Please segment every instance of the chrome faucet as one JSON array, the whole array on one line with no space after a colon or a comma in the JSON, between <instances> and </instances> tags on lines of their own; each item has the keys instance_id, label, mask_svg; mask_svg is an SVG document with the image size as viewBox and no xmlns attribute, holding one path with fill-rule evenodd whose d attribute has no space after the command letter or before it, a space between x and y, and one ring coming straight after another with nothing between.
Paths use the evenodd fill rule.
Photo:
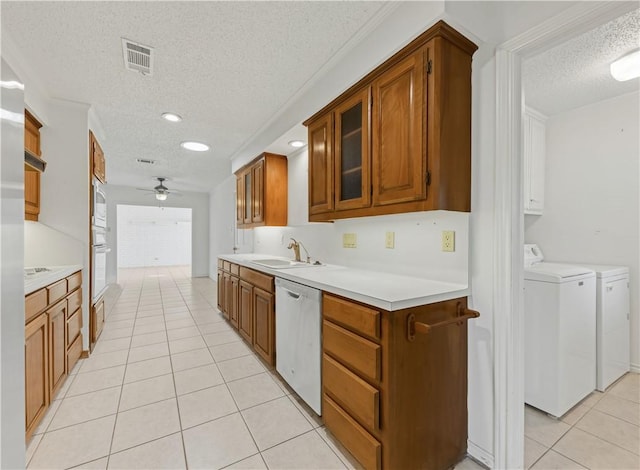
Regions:
<instances>
[{"instance_id":1,"label":"chrome faucet","mask_svg":"<svg viewBox=\"0 0 640 470\"><path fill-rule=\"evenodd\" d=\"M311 259L307 250L301 242L297 241L293 238L290 238L291 241L289 245L288 244L288 249L293 249L295 256L295 261L300 262L302 261L300 255L300 246L301 248L301 245L305 252L306 256L306 262L310 264L310 259Z\"/></svg>"}]
</instances>

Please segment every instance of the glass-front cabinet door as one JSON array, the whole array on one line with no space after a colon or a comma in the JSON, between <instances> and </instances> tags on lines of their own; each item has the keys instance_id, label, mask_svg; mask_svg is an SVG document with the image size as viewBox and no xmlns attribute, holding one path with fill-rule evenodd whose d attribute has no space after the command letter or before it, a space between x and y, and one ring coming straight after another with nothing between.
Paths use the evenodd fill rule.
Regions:
<instances>
[{"instance_id":1,"label":"glass-front cabinet door","mask_svg":"<svg viewBox=\"0 0 640 470\"><path fill-rule=\"evenodd\" d=\"M337 210L353 209L370 206L371 186L371 180L369 158L369 115L370 89L367 87L354 95L335 109L335 206Z\"/></svg>"}]
</instances>

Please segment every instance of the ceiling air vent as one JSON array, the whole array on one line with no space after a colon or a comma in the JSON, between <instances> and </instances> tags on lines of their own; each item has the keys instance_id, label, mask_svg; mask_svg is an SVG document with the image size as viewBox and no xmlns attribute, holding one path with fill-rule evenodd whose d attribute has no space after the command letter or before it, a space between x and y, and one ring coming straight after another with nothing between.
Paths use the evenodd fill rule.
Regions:
<instances>
[{"instance_id":1,"label":"ceiling air vent","mask_svg":"<svg viewBox=\"0 0 640 470\"><path fill-rule=\"evenodd\" d=\"M122 38L123 53L125 68L129 70L139 72L145 75L152 75L153 71L153 55L154 49L150 47Z\"/></svg>"},{"instance_id":2,"label":"ceiling air vent","mask_svg":"<svg viewBox=\"0 0 640 470\"><path fill-rule=\"evenodd\" d=\"M154 160L139 158L135 159L138 163L151 165L155 165L156 161Z\"/></svg>"}]
</instances>

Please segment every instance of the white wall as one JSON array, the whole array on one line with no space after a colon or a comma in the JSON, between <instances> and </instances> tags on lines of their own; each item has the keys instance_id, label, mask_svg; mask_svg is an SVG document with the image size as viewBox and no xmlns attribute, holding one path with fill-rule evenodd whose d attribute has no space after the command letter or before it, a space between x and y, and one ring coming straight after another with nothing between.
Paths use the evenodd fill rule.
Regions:
<instances>
[{"instance_id":1,"label":"white wall","mask_svg":"<svg viewBox=\"0 0 640 470\"><path fill-rule=\"evenodd\" d=\"M76 264L82 265L84 262L85 245L78 240L66 234L39 222L29 221L24 221L24 241L25 245L24 256L24 265L28 267L69 265ZM88 290L88 285L83 288Z\"/></svg>"},{"instance_id":2,"label":"white wall","mask_svg":"<svg viewBox=\"0 0 640 470\"><path fill-rule=\"evenodd\" d=\"M235 208L235 200L236 180L234 175L230 175L219 185L211 191L209 200L210 216L209 220L210 226L210 254L209 277L216 280L217 264L217 258L219 254L232 253L235 245L235 219L236 215Z\"/></svg>"},{"instance_id":3,"label":"white wall","mask_svg":"<svg viewBox=\"0 0 640 470\"><path fill-rule=\"evenodd\" d=\"M307 150L288 157L289 227L262 227L253 229L253 252L290 256L294 254L287 247L290 236L302 242L313 259L334 264L422 277L436 278L440 280L468 284L468 214L439 211L339 220L334 223L307 223L308 167ZM456 234L456 252L444 254L441 249L441 230L454 230ZM342 233L355 233L357 237L357 248L342 248ZM395 249L385 249L385 235L387 231L395 232Z\"/></svg>"},{"instance_id":4,"label":"white wall","mask_svg":"<svg viewBox=\"0 0 640 470\"><path fill-rule=\"evenodd\" d=\"M41 225L47 226L61 234L55 235L44 227L28 225L25 229L29 243L25 247L25 255L31 265L46 265L55 260L57 264L79 264L83 266L82 274L83 288L83 347L86 351L89 346L89 314L90 310L89 287L90 278L89 267L89 182L88 105L60 100L48 100L48 122L41 130L41 143L42 157L47 163L46 171L41 175L41 197L39 221ZM49 253L40 248L47 246Z\"/></svg>"},{"instance_id":5,"label":"white wall","mask_svg":"<svg viewBox=\"0 0 640 470\"><path fill-rule=\"evenodd\" d=\"M192 208L192 251L191 264L193 277L209 276L209 195L205 193L189 192L182 192L182 197L169 196L167 200L160 203L164 207ZM118 228L116 205L120 204L158 207L158 202L151 193L136 190L135 188L106 184L104 188L107 199L107 243L112 250L107 256L107 283L117 283L117 258L118 245L116 239Z\"/></svg>"},{"instance_id":6,"label":"white wall","mask_svg":"<svg viewBox=\"0 0 640 470\"><path fill-rule=\"evenodd\" d=\"M117 263L120 268L158 266L183 266L190 265L192 256L191 243L192 234L191 225L192 220L190 208L152 207L146 206L117 205L117 246Z\"/></svg>"},{"instance_id":7,"label":"white wall","mask_svg":"<svg viewBox=\"0 0 640 470\"><path fill-rule=\"evenodd\" d=\"M548 260L576 263L608 264L630 266L631 319L631 361L636 370L640 370L640 324L639 303L640 281L639 187L640 123L640 93L636 92L553 116L547 120L547 135L545 181L545 206L543 216L525 216L525 242L539 244Z\"/></svg>"},{"instance_id":8,"label":"white wall","mask_svg":"<svg viewBox=\"0 0 640 470\"><path fill-rule=\"evenodd\" d=\"M2 110L13 114L17 119L0 119L1 146L0 171L0 433L0 468L25 468L25 446L24 435L25 431L24 346L24 292L23 261L24 175L23 171L24 149L24 125L23 120L24 98L23 91L19 88L1 87L0 92L0 106ZM18 77L3 58L1 62L0 77L3 82L18 81Z\"/></svg>"}]
</instances>

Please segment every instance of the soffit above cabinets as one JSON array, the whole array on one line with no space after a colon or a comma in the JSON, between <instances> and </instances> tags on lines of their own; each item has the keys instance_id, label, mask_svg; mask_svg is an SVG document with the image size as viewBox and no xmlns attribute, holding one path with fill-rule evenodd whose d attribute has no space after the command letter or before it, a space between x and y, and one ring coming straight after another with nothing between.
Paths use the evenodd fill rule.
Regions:
<instances>
[{"instance_id":1,"label":"soffit above cabinets","mask_svg":"<svg viewBox=\"0 0 640 470\"><path fill-rule=\"evenodd\" d=\"M624 94L640 90L640 78L618 83L611 75L609 67L612 62L629 52L639 48L640 42L640 9L636 9L552 48L523 62L523 86L525 93L525 103L549 116Z\"/></svg>"}]
</instances>

